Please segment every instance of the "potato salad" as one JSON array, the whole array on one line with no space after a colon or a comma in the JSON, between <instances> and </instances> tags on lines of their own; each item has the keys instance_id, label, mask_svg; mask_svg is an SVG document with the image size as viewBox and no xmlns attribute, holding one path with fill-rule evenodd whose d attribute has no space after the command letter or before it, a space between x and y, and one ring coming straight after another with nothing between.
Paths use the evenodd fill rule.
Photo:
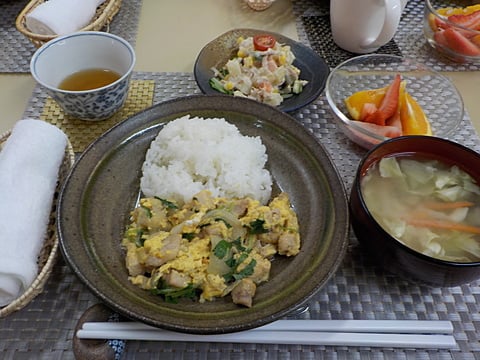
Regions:
<instances>
[{"instance_id":1,"label":"potato salad","mask_svg":"<svg viewBox=\"0 0 480 360\"><path fill-rule=\"evenodd\" d=\"M174 302L181 298L192 298L203 302L230 295L234 303L248 307L252 305L257 286L269 279L271 260L275 254L286 256L293 256L299 253L300 247L299 227L296 214L291 207L288 195L282 192L267 205L261 205L258 201L248 197L238 199L214 198L208 190L203 190L181 207L170 201L154 197L142 198L138 207L134 209L131 215L131 222L121 243L126 250L126 265L131 283L162 297L167 301Z\"/></svg>"},{"instance_id":2,"label":"potato salad","mask_svg":"<svg viewBox=\"0 0 480 360\"><path fill-rule=\"evenodd\" d=\"M278 43L275 38L269 35L261 35L247 38L240 37L237 41L238 45L236 56L232 58L220 69L213 68L214 76L210 80L211 87L223 93L250 98L274 106L278 106L287 98L301 93L308 81L300 79L300 70L292 64L296 58L289 46Z\"/></svg>"}]
</instances>

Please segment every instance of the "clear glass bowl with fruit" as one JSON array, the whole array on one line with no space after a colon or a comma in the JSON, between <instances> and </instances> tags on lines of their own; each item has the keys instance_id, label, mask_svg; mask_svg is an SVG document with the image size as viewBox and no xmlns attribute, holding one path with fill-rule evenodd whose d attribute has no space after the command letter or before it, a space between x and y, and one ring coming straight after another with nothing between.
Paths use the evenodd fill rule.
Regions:
<instances>
[{"instance_id":1,"label":"clear glass bowl with fruit","mask_svg":"<svg viewBox=\"0 0 480 360\"><path fill-rule=\"evenodd\" d=\"M428 43L435 49L452 61L463 63L480 63L480 4L472 4L472 1L461 0L457 1L431 0L425 0L424 21L424 33Z\"/></svg>"},{"instance_id":2,"label":"clear glass bowl with fruit","mask_svg":"<svg viewBox=\"0 0 480 360\"><path fill-rule=\"evenodd\" d=\"M405 135L426 135L447 138L451 137L463 119L464 107L462 98L455 86L447 77L414 60L393 55L371 54L354 57L344 62L331 71L327 80L325 92L330 109L336 124L348 138L363 147L368 149L388 139Z\"/></svg>"}]
</instances>

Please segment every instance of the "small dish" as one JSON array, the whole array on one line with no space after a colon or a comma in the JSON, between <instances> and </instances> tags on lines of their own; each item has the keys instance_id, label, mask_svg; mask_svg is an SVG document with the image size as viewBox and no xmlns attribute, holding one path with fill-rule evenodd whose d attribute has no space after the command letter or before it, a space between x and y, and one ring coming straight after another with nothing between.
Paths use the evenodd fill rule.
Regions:
<instances>
[{"instance_id":1,"label":"small dish","mask_svg":"<svg viewBox=\"0 0 480 360\"><path fill-rule=\"evenodd\" d=\"M194 73L195 79L201 91L206 94L219 94L219 92L213 89L210 85L209 81L214 76L213 67L220 68L230 59L237 46L237 39L242 36L247 37L265 34L272 35L280 43L289 45L296 58L294 65L301 70L300 77L309 82L300 94L296 95L284 100L277 108L283 111L288 112L296 110L308 104L313 101L321 94L325 87L326 80L330 70L324 60L308 47L283 35L263 30L247 29L236 29L227 32L221 35L206 45L200 52L196 60L194 67Z\"/></svg>"},{"instance_id":2,"label":"small dish","mask_svg":"<svg viewBox=\"0 0 480 360\"><path fill-rule=\"evenodd\" d=\"M154 326L187 333L207 334L235 332L263 325L286 315L306 303L328 280L340 265L348 244L348 204L343 184L325 149L307 130L290 116L274 108L249 99L217 95L196 95L160 103L134 116L114 127L89 146L77 161L66 182L60 198L58 229L61 250L67 262L79 278L107 305L122 315ZM151 142L166 123L186 114L207 118L220 117L237 126L243 135L260 136L268 154L267 166L272 175L275 189L287 192L298 216L302 243L300 253L291 258L279 257L273 262L269 281L258 287L253 306L249 308L239 307L226 297L203 303L182 298L178 304L172 304L130 283L125 263L125 255L121 245L123 234L139 195L141 171L146 152Z\"/></svg>"},{"instance_id":3,"label":"small dish","mask_svg":"<svg viewBox=\"0 0 480 360\"><path fill-rule=\"evenodd\" d=\"M376 89L390 85L396 74L400 74L401 78L406 81L406 88L408 92L416 101L420 105L430 124L432 134L438 137L447 138L452 135L463 119L464 111L464 106L462 98L455 86L447 77L413 60L393 55L371 54L354 57L340 64L332 70L327 80L326 89L326 96L331 112L336 123L350 140L367 149L371 148L375 145L390 138L371 131L363 126L359 121L354 121L348 112L345 100L351 95L358 91Z\"/></svg>"}]
</instances>

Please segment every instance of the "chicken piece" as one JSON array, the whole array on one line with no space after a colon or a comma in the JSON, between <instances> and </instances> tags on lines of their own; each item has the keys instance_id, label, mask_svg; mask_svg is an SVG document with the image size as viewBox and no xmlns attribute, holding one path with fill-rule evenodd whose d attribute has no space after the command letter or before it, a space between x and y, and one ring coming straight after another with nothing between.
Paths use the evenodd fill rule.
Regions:
<instances>
[{"instance_id":1,"label":"chicken piece","mask_svg":"<svg viewBox=\"0 0 480 360\"><path fill-rule=\"evenodd\" d=\"M170 227L167 216L167 211L162 201L156 198L151 198L149 199L151 206L151 216L148 222L147 221L148 228L151 232L155 232L159 230L168 230Z\"/></svg>"},{"instance_id":2,"label":"chicken piece","mask_svg":"<svg viewBox=\"0 0 480 360\"><path fill-rule=\"evenodd\" d=\"M253 303L253 298L255 294L256 290L256 285L253 280L244 277L232 291L231 294L233 303L240 305L243 305L247 307L251 307Z\"/></svg>"},{"instance_id":3,"label":"chicken piece","mask_svg":"<svg viewBox=\"0 0 480 360\"><path fill-rule=\"evenodd\" d=\"M160 266L169 261L175 259L179 251L182 238L181 234L170 234L159 242L154 239L147 239L144 244L144 247L147 251L147 258L145 261L145 265L151 267L156 267Z\"/></svg>"},{"instance_id":4,"label":"chicken piece","mask_svg":"<svg viewBox=\"0 0 480 360\"><path fill-rule=\"evenodd\" d=\"M259 284L268 280L269 278L270 271L271 267L271 262L267 259L262 257L262 255L258 253L256 253L251 256L255 259L256 263L253 274L248 277L257 284Z\"/></svg>"},{"instance_id":5,"label":"chicken piece","mask_svg":"<svg viewBox=\"0 0 480 360\"><path fill-rule=\"evenodd\" d=\"M145 200L141 201L142 206L140 206L136 208L132 211L132 218L139 228L146 229L148 229L148 224L150 219L151 213L149 207L143 205L146 202L144 201Z\"/></svg>"},{"instance_id":6,"label":"chicken piece","mask_svg":"<svg viewBox=\"0 0 480 360\"><path fill-rule=\"evenodd\" d=\"M298 254L300 249L300 238L298 233L285 232L279 237L278 244L278 253L281 255L292 256Z\"/></svg>"},{"instance_id":7,"label":"chicken piece","mask_svg":"<svg viewBox=\"0 0 480 360\"><path fill-rule=\"evenodd\" d=\"M210 237L215 236L219 236L225 238L228 236L228 229L225 223L223 222L216 222L210 225L202 227L202 233Z\"/></svg>"},{"instance_id":8,"label":"chicken piece","mask_svg":"<svg viewBox=\"0 0 480 360\"><path fill-rule=\"evenodd\" d=\"M177 271L172 269L168 274L164 276L164 279L168 285L178 288L184 288L188 285L189 281L189 277L184 274L182 274Z\"/></svg>"},{"instance_id":9,"label":"chicken piece","mask_svg":"<svg viewBox=\"0 0 480 360\"><path fill-rule=\"evenodd\" d=\"M276 245L278 242L280 234L279 232L270 231L270 232L265 233L263 234L259 234L258 237L262 244L269 244Z\"/></svg>"},{"instance_id":10,"label":"chicken piece","mask_svg":"<svg viewBox=\"0 0 480 360\"><path fill-rule=\"evenodd\" d=\"M263 244L262 242L258 241L258 243L254 245L256 246L258 252L265 258L270 258L277 253L277 249L275 245L273 244Z\"/></svg>"},{"instance_id":11,"label":"chicken piece","mask_svg":"<svg viewBox=\"0 0 480 360\"><path fill-rule=\"evenodd\" d=\"M140 205L132 211L132 219L140 229L147 229L152 232L155 232L159 230L168 230L170 226L167 217L167 210L164 205L162 201L156 198L141 198L140 201Z\"/></svg>"},{"instance_id":12,"label":"chicken piece","mask_svg":"<svg viewBox=\"0 0 480 360\"><path fill-rule=\"evenodd\" d=\"M282 214L283 216L283 212L287 209L281 209L273 207L271 208L270 219L270 223L273 225L271 226L279 224L284 220Z\"/></svg>"},{"instance_id":13,"label":"chicken piece","mask_svg":"<svg viewBox=\"0 0 480 360\"><path fill-rule=\"evenodd\" d=\"M245 215L250 204L251 200L247 198L242 198L244 199L239 199L234 201L232 206L231 211L234 214L239 218Z\"/></svg>"},{"instance_id":14,"label":"chicken piece","mask_svg":"<svg viewBox=\"0 0 480 360\"><path fill-rule=\"evenodd\" d=\"M143 274L145 270L142 264L141 264L137 255L137 247L134 243L128 242L130 243L126 243L127 252L125 262L126 260L126 266L130 276L135 276Z\"/></svg>"}]
</instances>

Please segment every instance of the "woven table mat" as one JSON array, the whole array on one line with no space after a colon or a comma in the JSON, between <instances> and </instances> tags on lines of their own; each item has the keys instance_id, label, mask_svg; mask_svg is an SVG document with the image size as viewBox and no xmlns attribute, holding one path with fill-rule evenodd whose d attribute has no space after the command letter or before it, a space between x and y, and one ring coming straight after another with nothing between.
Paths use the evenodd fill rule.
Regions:
<instances>
[{"instance_id":1,"label":"woven table mat","mask_svg":"<svg viewBox=\"0 0 480 360\"><path fill-rule=\"evenodd\" d=\"M0 73L27 73L30 71L29 66L31 58L36 49L29 39L17 30L15 26L15 22L17 17L24 7L28 4L29 0L0 0ZM142 4L142 0L123 0L119 11L115 16L109 26L104 30L122 37L135 46L139 18Z\"/></svg>"},{"instance_id":2,"label":"woven table mat","mask_svg":"<svg viewBox=\"0 0 480 360\"><path fill-rule=\"evenodd\" d=\"M404 57L413 58L417 61L424 64L437 71L480 71L480 64L461 64L453 62L439 55L428 45L423 33L424 1L410 0L407 5L402 15L398 29L393 39L374 53L399 55ZM329 0L292 0L297 20L297 28L300 40L310 45L319 55L323 57L330 67L335 67L341 62L358 55L351 53L340 48L333 42L330 26L329 11Z\"/></svg>"},{"instance_id":3,"label":"woven table mat","mask_svg":"<svg viewBox=\"0 0 480 360\"><path fill-rule=\"evenodd\" d=\"M154 80L132 80L130 86L128 96L124 105L118 112L108 119L101 121L85 121L73 118L65 114L56 102L50 97L47 98L42 112L40 118L58 127L66 133L69 138L75 153L83 152L90 143L114 125L136 113L149 107L153 104L154 88Z\"/></svg>"},{"instance_id":4,"label":"woven table mat","mask_svg":"<svg viewBox=\"0 0 480 360\"><path fill-rule=\"evenodd\" d=\"M303 311L292 314L289 318L302 319L358 319L451 320L454 326L454 334L459 349L446 350L424 349L426 350L356 347L209 343L151 342L128 341L121 359L193 359L339 359L404 359L409 358L432 359L475 359L480 350L480 282L449 288L433 288L408 282L387 273L370 261L351 231L350 242L344 261L333 277L311 300ZM7 317L0 324L0 359L34 358L39 359L73 359L72 340L76 323L85 310L99 301L92 294L76 277L60 257L43 292L22 310ZM335 126L323 94L311 104L291 114L298 121L306 127L325 146L349 193L357 166L365 151L346 138ZM200 93L191 73L134 73L133 80L153 80L155 84L153 104L169 99ZM480 142L466 113L462 125L452 139L480 152ZM25 117L39 116L43 111L47 98L37 87L25 112Z\"/></svg>"}]
</instances>

